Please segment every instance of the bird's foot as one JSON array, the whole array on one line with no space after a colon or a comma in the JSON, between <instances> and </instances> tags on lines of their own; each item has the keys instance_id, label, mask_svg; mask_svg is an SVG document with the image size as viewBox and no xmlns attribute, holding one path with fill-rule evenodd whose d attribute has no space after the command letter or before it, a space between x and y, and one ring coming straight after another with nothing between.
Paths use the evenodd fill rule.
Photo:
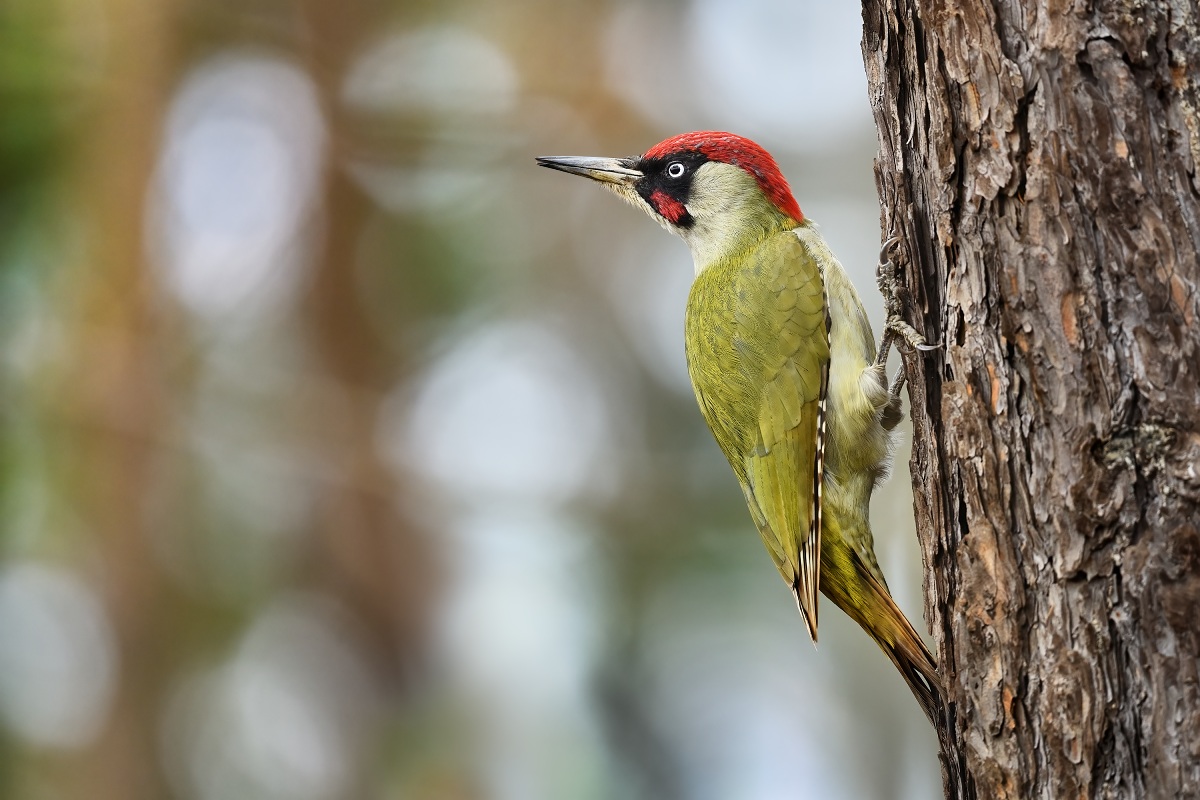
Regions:
<instances>
[{"instance_id":1,"label":"bird's foot","mask_svg":"<svg viewBox=\"0 0 1200 800\"><path fill-rule=\"evenodd\" d=\"M906 321L903 314L907 289L900 283L898 267L892 256L901 238L891 235L881 247L877 269L877 283L883 299L887 316L882 339L879 347L876 364L884 366L893 344L905 352L937 350L941 345L930 345L922 334ZM905 371L902 366L888 391L894 397L898 397L906 378Z\"/></svg>"}]
</instances>

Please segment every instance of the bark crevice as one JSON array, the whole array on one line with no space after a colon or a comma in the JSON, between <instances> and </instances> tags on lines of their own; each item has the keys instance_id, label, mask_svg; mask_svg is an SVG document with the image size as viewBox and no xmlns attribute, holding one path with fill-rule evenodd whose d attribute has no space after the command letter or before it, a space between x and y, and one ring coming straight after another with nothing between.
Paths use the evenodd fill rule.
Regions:
<instances>
[{"instance_id":1,"label":"bark crevice","mask_svg":"<svg viewBox=\"0 0 1200 800\"><path fill-rule=\"evenodd\" d=\"M923 356L906 355L914 429L912 470L927 583L926 610L948 686L948 733L943 740L947 797L1200 797L1200 558L1200 478L1200 348L1196 331L1200 274L1198 13L1196 0L1141 0L1134 10L1114 2L1049 9L1033 0L864 2L864 58L880 142L877 178L886 229L900 235L911 296L909 322L943 349Z\"/></svg>"}]
</instances>

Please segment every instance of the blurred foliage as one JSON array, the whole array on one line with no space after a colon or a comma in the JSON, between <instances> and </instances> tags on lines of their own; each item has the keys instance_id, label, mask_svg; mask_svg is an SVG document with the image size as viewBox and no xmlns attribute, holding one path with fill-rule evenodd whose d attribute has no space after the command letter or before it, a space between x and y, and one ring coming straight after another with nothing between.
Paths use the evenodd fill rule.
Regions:
<instances>
[{"instance_id":1,"label":"blurred foliage","mask_svg":"<svg viewBox=\"0 0 1200 800\"><path fill-rule=\"evenodd\" d=\"M682 312L692 268L684 247L591 186L533 168L538 153L629 154L684 128L730 128L759 139L779 156L802 204L867 290L879 237L870 159L874 148L858 54L856 15L815 3L709 0L664 4L222 0L8 0L0 8L0 474L0 796L18 798L646 798L935 797L934 736L889 664L847 620L826 613L818 654L753 533L737 486L697 415L682 365ZM880 533L879 554L903 606L920 608L915 545L910 523ZM889 523L912 518L905 473L884 489L875 509ZM775 16L780 24L748 37L745 21Z\"/></svg>"},{"instance_id":2,"label":"blurred foliage","mask_svg":"<svg viewBox=\"0 0 1200 800\"><path fill-rule=\"evenodd\" d=\"M14 243L43 212L56 170L62 159L64 142L71 115L68 83L61 69L63 54L52 39L54 6L30 0L15 0L0 8L0 103L4 109L4 123L0 128L0 218L5 222L0 228L0 264L10 269L21 262L10 253Z\"/></svg>"}]
</instances>

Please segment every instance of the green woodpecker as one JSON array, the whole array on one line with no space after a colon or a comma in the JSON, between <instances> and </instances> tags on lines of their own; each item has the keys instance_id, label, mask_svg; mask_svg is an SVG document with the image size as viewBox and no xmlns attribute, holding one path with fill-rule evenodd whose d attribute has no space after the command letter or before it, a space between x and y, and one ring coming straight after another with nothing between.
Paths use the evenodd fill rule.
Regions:
<instances>
[{"instance_id":1,"label":"green woodpecker","mask_svg":"<svg viewBox=\"0 0 1200 800\"><path fill-rule=\"evenodd\" d=\"M940 682L932 656L889 593L874 553L868 510L873 489L889 471L893 429L900 417L898 396L890 390L869 323L856 290L815 227L801 212L773 158L753 141L725 132L694 132L672 137L634 158L542 157L539 165L597 180L687 242L694 260L695 276L686 308L685 347L688 370L702 414L738 479L754 522L776 566L794 594L811 638L817 640L817 588L866 630L898 668L932 723L940 717Z\"/></svg>"}]
</instances>

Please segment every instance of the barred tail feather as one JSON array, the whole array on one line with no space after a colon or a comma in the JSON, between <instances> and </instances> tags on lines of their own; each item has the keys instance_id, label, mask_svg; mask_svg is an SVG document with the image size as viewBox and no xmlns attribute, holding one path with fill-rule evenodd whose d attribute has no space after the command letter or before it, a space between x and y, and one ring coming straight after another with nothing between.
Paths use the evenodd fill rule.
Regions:
<instances>
[{"instance_id":1,"label":"barred tail feather","mask_svg":"<svg viewBox=\"0 0 1200 800\"><path fill-rule=\"evenodd\" d=\"M912 638L902 637L893 643L877 636L873 637L901 674L924 712L936 729L942 714L942 683L936 671L932 657L914 631L908 626Z\"/></svg>"},{"instance_id":2,"label":"barred tail feather","mask_svg":"<svg viewBox=\"0 0 1200 800\"><path fill-rule=\"evenodd\" d=\"M822 575L822 591L860 625L876 642L896 667L910 688L922 709L936 729L940 729L940 721L943 714L943 683L937 671L936 662L921 638L890 595L883 583L870 570L856 551L849 547L822 554L835 560L825 565Z\"/></svg>"},{"instance_id":3,"label":"barred tail feather","mask_svg":"<svg viewBox=\"0 0 1200 800\"><path fill-rule=\"evenodd\" d=\"M881 617L863 626L885 653L901 674L930 722L938 729L943 710L943 683L937 672L935 660L921 638L887 591L870 573L864 570L862 574L867 585L875 596L874 607Z\"/></svg>"}]
</instances>

